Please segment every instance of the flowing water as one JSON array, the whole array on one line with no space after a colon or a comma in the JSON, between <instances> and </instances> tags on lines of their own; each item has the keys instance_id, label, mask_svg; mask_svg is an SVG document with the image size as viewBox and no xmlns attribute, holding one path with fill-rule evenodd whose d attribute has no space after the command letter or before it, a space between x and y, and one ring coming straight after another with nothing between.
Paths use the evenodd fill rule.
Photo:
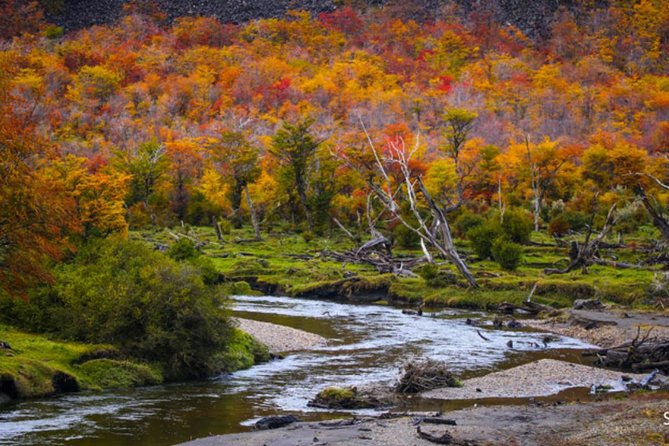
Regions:
<instances>
[{"instance_id":1,"label":"flowing water","mask_svg":"<svg viewBox=\"0 0 669 446\"><path fill-rule=\"evenodd\" d=\"M545 346L542 333L477 328L466 324L465 319L482 315L449 310L421 317L402 314L397 308L379 305L359 305L270 296L259 297L237 296L233 314L240 317L281 324L320 334L328 339L328 346L292 354L287 357L205 382L176 384L107 392L84 392L43 399L17 402L0 409L0 445L18 444L35 445L169 445L205 436L248 430L255 419L267 415L293 413L304 419L320 419L340 415L307 407L307 401L325 386L355 384L395 380L402 362L412 358L431 358L448 362L454 372L465 377L484 373L540 357L567 358L576 357L577 350L588 346L577 340L562 338ZM406 401L409 408L434 408L437 403L417 399ZM513 350L507 346L508 340L513 340ZM486 341L476 331L484 334Z\"/></svg>"}]
</instances>

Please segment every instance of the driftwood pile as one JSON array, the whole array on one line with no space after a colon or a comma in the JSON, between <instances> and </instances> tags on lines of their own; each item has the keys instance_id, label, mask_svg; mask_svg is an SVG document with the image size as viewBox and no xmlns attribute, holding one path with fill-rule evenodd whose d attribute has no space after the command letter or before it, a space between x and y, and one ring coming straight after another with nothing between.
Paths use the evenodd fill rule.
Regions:
<instances>
[{"instance_id":1,"label":"driftwood pile","mask_svg":"<svg viewBox=\"0 0 669 446\"><path fill-rule=\"evenodd\" d=\"M587 352L586 355L596 355L601 366L629 369L636 371L641 371L657 369L665 373L669 373L669 339L660 339L656 337L650 337L652 330L648 330L643 336L639 328L636 336L633 340L614 347Z\"/></svg>"},{"instance_id":2,"label":"driftwood pile","mask_svg":"<svg viewBox=\"0 0 669 446\"><path fill-rule=\"evenodd\" d=\"M374 266L379 273L390 273L404 277L419 277L411 271L415 267L425 262L425 258L421 257L413 258L401 258L393 257L387 253L377 250L358 250L343 251L342 253L328 250L322 252L322 256L326 258L330 258L343 264L368 264Z\"/></svg>"},{"instance_id":3,"label":"driftwood pile","mask_svg":"<svg viewBox=\"0 0 669 446\"><path fill-rule=\"evenodd\" d=\"M460 385L458 381L450 371L445 363L429 359L424 361L414 361L404 364L401 375L395 386L395 391L401 393L417 393L441 387L456 387Z\"/></svg>"}]
</instances>

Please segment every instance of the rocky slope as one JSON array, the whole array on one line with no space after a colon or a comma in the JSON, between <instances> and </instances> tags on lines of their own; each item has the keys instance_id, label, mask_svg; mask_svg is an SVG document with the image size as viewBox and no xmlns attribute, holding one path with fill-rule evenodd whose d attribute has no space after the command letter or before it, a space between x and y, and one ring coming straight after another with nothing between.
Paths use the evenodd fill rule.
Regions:
<instances>
[{"instance_id":1,"label":"rocky slope","mask_svg":"<svg viewBox=\"0 0 669 446\"><path fill-rule=\"evenodd\" d=\"M157 5L171 18L190 15L215 16L221 21L238 23L257 18L280 17L289 9L301 9L316 13L332 11L342 4L340 0L156 0ZM559 7L576 8L578 0L538 0L529 2L524 0L455 0L463 14L468 14L476 9L489 11L497 22L513 24L530 36L546 36L555 12ZM111 23L121 16L125 0L64 0L55 12L47 13L47 18L52 22L62 26L67 30L79 29L98 24ZM380 7L391 8L394 14L421 20L437 18L452 1L448 0L359 0L352 2L362 8L371 7Z\"/></svg>"}]
</instances>

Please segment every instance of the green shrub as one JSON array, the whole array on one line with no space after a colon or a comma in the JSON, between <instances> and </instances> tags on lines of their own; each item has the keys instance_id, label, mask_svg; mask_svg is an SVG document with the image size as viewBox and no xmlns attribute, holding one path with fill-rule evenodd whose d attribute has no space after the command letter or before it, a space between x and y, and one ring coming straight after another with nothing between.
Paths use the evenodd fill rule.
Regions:
<instances>
[{"instance_id":1,"label":"green shrub","mask_svg":"<svg viewBox=\"0 0 669 446\"><path fill-rule=\"evenodd\" d=\"M203 281L206 285L213 285L218 283L219 281L220 274L211 258L204 256L199 256L189 260L189 263L198 269L200 273L201 277Z\"/></svg>"},{"instance_id":2,"label":"green shrub","mask_svg":"<svg viewBox=\"0 0 669 446\"><path fill-rule=\"evenodd\" d=\"M469 231L474 228L482 225L485 223L485 219L482 216L465 211L456 219L454 225L454 229L455 235L462 238L466 237Z\"/></svg>"},{"instance_id":3,"label":"green shrub","mask_svg":"<svg viewBox=\"0 0 669 446\"><path fill-rule=\"evenodd\" d=\"M431 264L426 264L415 270L425 281L428 286L433 287L441 287L451 285L457 283L457 276L453 273L449 271L441 271L437 265Z\"/></svg>"},{"instance_id":4,"label":"green shrub","mask_svg":"<svg viewBox=\"0 0 669 446\"><path fill-rule=\"evenodd\" d=\"M231 234L233 228L233 224L228 220L227 219L223 219L218 222L222 234L227 235Z\"/></svg>"},{"instance_id":5,"label":"green shrub","mask_svg":"<svg viewBox=\"0 0 669 446\"><path fill-rule=\"evenodd\" d=\"M492 246L494 241L502 235L502 231L498 224L492 221L489 221L484 224L477 226L467 232L467 236L475 253L482 259L492 258Z\"/></svg>"},{"instance_id":6,"label":"green shrub","mask_svg":"<svg viewBox=\"0 0 669 446\"><path fill-rule=\"evenodd\" d=\"M589 221L589 216L581 212L573 211L566 211L562 213L562 217L566 220L569 225L569 229L574 231L578 231L582 230L586 228Z\"/></svg>"},{"instance_id":7,"label":"green shrub","mask_svg":"<svg viewBox=\"0 0 669 446\"><path fill-rule=\"evenodd\" d=\"M55 270L56 284L36 291L30 303L40 305L41 326L33 328L54 333L59 336L85 342L115 344L128 356L162 364L167 378L192 378L205 376L217 368L211 356L225 349L231 330L223 307L224 299L219 289L207 287L203 282L200 270L187 263L179 263L141 243L112 238L92 242L82 247L71 262L59 265Z\"/></svg>"},{"instance_id":8,"label":"green shrub","mask_svg":"<svg viewBox=\"0 0 669 446\"><path fill-rule=\"evenodd\" d=\"M200 255L200 253L196 247L194 242L190 240L185 238L181 238L174 243L167 251L167 255L175 260L180 261L192 259Z\"/></svg>"},{"instance_id":9,"label":"green shrub","mask_svg":"<svg viewBox=\"0 0 669 446\"><path fill-rule=\"evenodd\" d=\"M533 228L533 223L530 215L526 212L522 210L513 210L505 212L502 224L502 229L506 237L510 240L516 243L525 244L529 242L531 233Z\"/></svg>"},{"instance_id":10,"label":"green shrub","mask_svg":"<svg viewBox=\"0 0 669 446\"><path fill-rule=\"evenodd\" d=\"M254 295L256 294L247 281L238 281L227 284L227 289L230 294L235 295Z\"/></svg>"},{"instance_id":11,"label":"green shrub","mask_svg":"<svg viewBox=\"0 0 669 446\"><path fill-rule=\"evenodd\" d=\"M420 237L413 231L402 224L398 224L393 230L392 235L396 245L401 248L406 249L411 249L419 247Z\"/></svg>"},{"instance_id":12,"label":"green shrub","mask_svg":"<svg viewBox=\"0 0 669 446\"><path fill-rule=\"evenodd\" d=\"M493 242L491 250L494 259L503 269L510 270L515 270L520 263L522 255L522 246L500 237Z\"/></svg>"}]
</instances>

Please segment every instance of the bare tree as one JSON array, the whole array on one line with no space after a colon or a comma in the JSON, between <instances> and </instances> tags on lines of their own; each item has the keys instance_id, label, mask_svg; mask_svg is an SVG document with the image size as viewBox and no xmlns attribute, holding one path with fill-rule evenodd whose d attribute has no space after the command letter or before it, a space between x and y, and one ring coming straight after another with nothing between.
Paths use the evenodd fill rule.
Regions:
<instances>
[{"instance_id":1,"label":"bare tree","mask_svg":"<svg viewBox=\"0 0 669 446\"><path fill-rule=\"evenodd\" d=\"M617 218L615 214L617 203L614 203L609 209L603 227L597 236L592 238L594 227L595 210L598 197L596 193L593 202L593 210L584 242L580 246L575 242L570 253L571 261L569 265L564 269L557 269L549 268L544 270L545 274L564 274L580 267L584 273L587 273L587 267L593 263L598 263L598 248L613 227L616 223Z\"/></svg>"},{"instance_id":2,"label":"bare tree","mask_svg":"<svg viewBox=\"0 0 669 446\"><path fill-rule=\"evenodd\" d=\"M444 257L450 260L467 281L471 287L478 288L477 283L473 275L455 248L447 216L447 210L436 202L425 186L421 177L413 174L410 167L410 163L419 146L418 137L414 149L408 150L403 139L388 142L388 150L385 155L380 155L361 119L360 121L375 159L377 168L382 180L382 185L376 184L373 180L369 179L369 185L388 211L407 228L417 234L420 240L428 261L433 260L426 246L432 246ZM400 211L401 207L398 201L400 194L393 192L395 188L386 167L392 166L398 168L400 174L398 190L402 192L401 196L407 199L411 213L415 219L416 223L410 222ZM421 196L429 211L429 215L425 216L421 204Z\"/></svg>"},{"instance_id":3,"label":"bare tree","mask_svg":"<svg viewBox=\"0 0 669 446\"><path fill-rule=\"evenodd\" d=\"M643 186L639 183L638 190L638 195L640 200L650 215L654 224L662 234L662 236L665 240L669 240L669 222L662 213L661 209L657 202L651 200L647 195ZM669 184L665 183L655 176L648 173L637 173L636 176L645 176L657 184L661 188L669 191ZM665 159L669 162L669 156L665 155Z\"/></svg>"}]
</instances>

